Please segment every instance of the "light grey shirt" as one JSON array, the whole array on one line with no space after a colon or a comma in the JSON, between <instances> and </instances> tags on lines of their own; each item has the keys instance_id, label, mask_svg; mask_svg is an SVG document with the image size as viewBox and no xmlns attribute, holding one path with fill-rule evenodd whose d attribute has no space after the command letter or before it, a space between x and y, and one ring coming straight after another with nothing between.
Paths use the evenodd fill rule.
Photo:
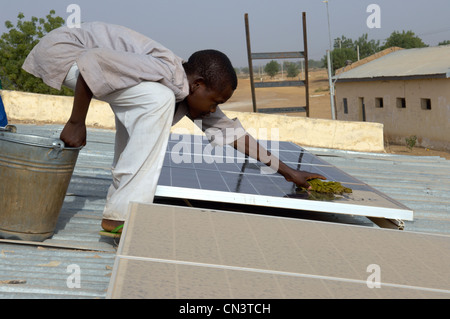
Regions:
<instances>
[{"instance_id":1,"label":"light grey shirt","mask_svg":"<svg viewBox=\"0 0 450 319\"><path fill-rule=\"evenodd\" d=\"M157 42L137 32L122 26L98 22L82 23L81 28L70 28L66 26L53 30L40 40L30 53L22 66L24 70L40 78L48 85L59 90L72 64L76 62L83 77L95 97L100 98L115 91L131 87L143 81L159 82L172 90L178 103L173 122L174 125L189 112L184 99L189 95L189 89L187 77L182 65L184 61L174 53ZM201 118L201 130L210 132L208 138L215 144L229 144L246 133L238 119L229 119L218 107L215 113Z\"/></svg>"}]
</instances>

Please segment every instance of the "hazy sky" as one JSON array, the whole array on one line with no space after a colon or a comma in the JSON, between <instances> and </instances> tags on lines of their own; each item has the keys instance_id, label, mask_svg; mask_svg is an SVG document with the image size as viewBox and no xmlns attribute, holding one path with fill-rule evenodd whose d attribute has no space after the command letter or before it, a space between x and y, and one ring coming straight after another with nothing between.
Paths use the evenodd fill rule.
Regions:
<instances>
[{"instance_id":1,"label":"hazy sky","mask_svg":"<svg viewBox=\"0 0 450 319\"><path fill-rule=\"evenodd\" d=\"M163 44L181 57L187 59L194 51L211 48L221 50L229 56L235 66L247 66L247 58L245 37L244 14L249 13L252 52L281 51L303 51L303 42L301 24L301 14L304 10L307 16L308 44L310 58L318 60L324 56L329 46L329 37L326 4L321 0L131 0L14 0L2 5L0 9L0 34L7 30L3 24L7 20L16 23L18 12L23 12L27 21L31 16L44 17L53 8L57 15L67 20L71 12L67 13L67 7L71 4L77 4L80 8L82 22L101 21L123 25L136 30ZM411 30L421 37L426 44L435 45L444 40L450 40L450 0L329 0L328 5L331 34L332 39L343 35L354 40L366 32L369 38L383 41L394 31ZM380 9L380 28L368 28L366 21L371 13L366 11L369 4L377 4Z\"/></svg>"}]
</instances>

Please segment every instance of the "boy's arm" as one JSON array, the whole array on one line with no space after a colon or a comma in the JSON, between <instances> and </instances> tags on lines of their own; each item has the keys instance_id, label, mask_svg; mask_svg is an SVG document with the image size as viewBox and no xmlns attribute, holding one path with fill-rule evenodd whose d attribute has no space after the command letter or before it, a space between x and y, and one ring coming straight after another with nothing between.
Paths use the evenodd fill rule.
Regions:
<instances>
[{"instance_id":1,"label":"boy's arm","mask_svg":"<svg viewBox=\"0 0 450 319\"><path fill-rule=\"evenodd\" d=\"M83 77L80 72L78 77L75 89L75 93L73 106L71 115L60 135L60 139L64 142L66 146L73 147L78 147L86 145L86 128L85 123L88 110L93 94L86 83Z\"/></svg>"},{"instance_id":2,"label":"boy's arm","mask_svg":"<svg viewBox=\"0 0 450 319\"><path fill-rule=\"evenodd\" d=\"M292 182L301 187L310 188L310 186L307 182L307 180L317 178L326 179L324 176L304 171L298 171L291 168L284 163L275 156L261 146L253 137L247 134L234 141L234 148L241 152L258 160L270 167L277 172L283 176L287 181Z\"/></svg>"}]
</instances>

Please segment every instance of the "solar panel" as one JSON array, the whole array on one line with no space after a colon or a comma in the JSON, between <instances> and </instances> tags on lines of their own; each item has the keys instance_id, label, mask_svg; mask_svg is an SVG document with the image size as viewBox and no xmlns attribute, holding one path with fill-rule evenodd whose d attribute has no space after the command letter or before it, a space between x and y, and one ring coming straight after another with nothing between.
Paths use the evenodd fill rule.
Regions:
<instances>
[{"instance_id":1,"label":"solar panel","mask_svg":"<svg viewBox=\"0 0 450 319\"><path fill-rule=\"evenodd\" d=\"M312 199L309 193L301 190L293 183L287 182L281 174L267 172L267 166L251 158L245 156L230 146L220 146L212 147L204 136L194 135L171 134L155 196L159 197L188 199L270 207L306 211L343 214L347 214L392 220L413 220L413 212L405 206L312 154L296 144L290 142L261 140L258 142L287 165L295 169L321 174L326 177L328 181L338 181L344 186L352 189L352 193L338 196L332 199Z\"/></svg>"},{"instance_id":2,"label":"solar panel","mask_svg":"<svg viewBox=\"0 0 450 319\"><path fill-rule=\"evenodd\" d=\"M132 203L119 245L107 295L108 298L182 298L235 299L336 298L449 298L449 237L339 224L297 219L157 204ZM225 309L213 309L216 314Z\"/></svg>"}]
</instances>

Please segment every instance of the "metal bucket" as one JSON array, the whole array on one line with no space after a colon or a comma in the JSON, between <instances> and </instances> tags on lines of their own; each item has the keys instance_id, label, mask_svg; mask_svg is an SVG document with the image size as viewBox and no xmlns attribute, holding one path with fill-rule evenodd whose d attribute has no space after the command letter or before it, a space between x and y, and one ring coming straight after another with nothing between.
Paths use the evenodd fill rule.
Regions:
<instances>
[{"instance_id":1,"label":"metal bucket","mask_svg":"<svg viewBox=\"0 0 450 319\"><path fill-rule=\"evenodd\" d=\"M66 148L61 140L44 137L14 133L0 130L0 238L25 240L30 241L43 241L53 235L59 215L76 162L80 148Z\"/></svg>"}]
</instances>

